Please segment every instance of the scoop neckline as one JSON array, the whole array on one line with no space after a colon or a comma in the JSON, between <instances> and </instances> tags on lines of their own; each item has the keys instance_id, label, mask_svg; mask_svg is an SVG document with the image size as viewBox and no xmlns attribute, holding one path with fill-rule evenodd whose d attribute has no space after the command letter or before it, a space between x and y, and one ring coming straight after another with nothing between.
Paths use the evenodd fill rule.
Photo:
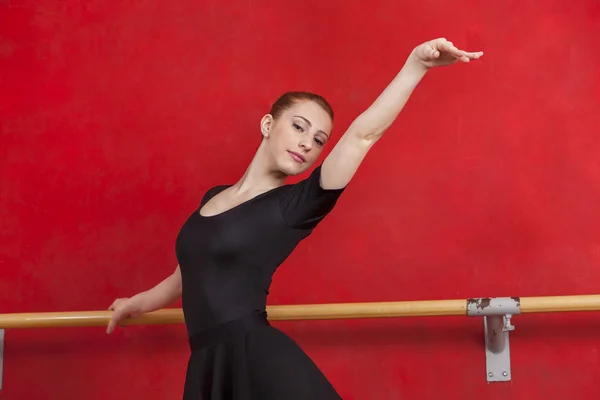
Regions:
<instances>
[{"instance_id":1,"label":"scoop neckline","mask_svg":"<svg viewBox=\"0 0 600 400\"><path fill-rule=\"evenodd\" d=\"M205 219L211 219L228 214L234 211L263 197L275 191L289 185L283 185L275 187L259 194L237 205L219 213L207 216L201 214L202 209L210 200L223 191L234 185L225 185L225 188L218 193L210 199L203 205L202 205L197 209L196 213L200 218Z\"/></svg>"}]
</instances>

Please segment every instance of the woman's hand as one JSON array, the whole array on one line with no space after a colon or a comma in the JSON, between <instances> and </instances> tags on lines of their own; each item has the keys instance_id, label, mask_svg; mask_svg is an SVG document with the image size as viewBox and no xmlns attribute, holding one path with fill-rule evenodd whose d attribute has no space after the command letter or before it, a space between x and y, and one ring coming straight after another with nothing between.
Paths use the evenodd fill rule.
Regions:
<instances>
[{"instance_id":1,"label":"woman's hand","mask_svg":"<svg viewBox=\"0 0 600 400\"><path fill-rule=\"evenodd\" d=\"M135 297L129 298L117 298L109 308L109 310L113 310L113 314L107 328L106 334L112 333L117 326L124 320L128 318L134 318L142 314L142 312L139 298Z\"/></svg>"},{"instance_id":2,"label":"woman's hand","mask_svg":"<svg viewBox=\"0 0 600 400\"><path fill-rule=\"evenodd\" d=\"M459 61L467 63L473 60L479 59L483 55L483 51L475 52L466 52L455 47L452 42L448 41L444 38L438 38L424 43L416 47L410 55L409 60L426 69L443 66L451 65Z\"/></svg>"}]
</instances>

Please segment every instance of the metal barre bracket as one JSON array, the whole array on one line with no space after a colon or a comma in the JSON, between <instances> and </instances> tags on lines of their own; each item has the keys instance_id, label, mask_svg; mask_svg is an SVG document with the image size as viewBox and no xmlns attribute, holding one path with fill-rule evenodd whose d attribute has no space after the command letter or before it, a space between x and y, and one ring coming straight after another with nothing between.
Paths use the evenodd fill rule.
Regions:
<instances>
[{"instance_id":1,"label":"metal barre bracket","mask_svg":"<svg viewBox=\"0 0 600 400\"><path fill-rule=\"evenodd\" d=\"M509 332L515 329L511 322L511 316L520 314L520 299L517 297L503 297L499 298L473 298L467 299L467 316L484 316L484 334L486 361L486 376L487 382L506 382L511 380L511 371L509 337Z\"/></svg>"},{"instance_id":2,"label":"metal barre bracket","mask_svg":"<svg viewBox=\"0 0 600 400\"><path fill-rule=\"evenodd\" d=\"M0 328L0 391L2 388L2 379L3 369L4 341L4 330Z\"/></svg>"}]
</instances>

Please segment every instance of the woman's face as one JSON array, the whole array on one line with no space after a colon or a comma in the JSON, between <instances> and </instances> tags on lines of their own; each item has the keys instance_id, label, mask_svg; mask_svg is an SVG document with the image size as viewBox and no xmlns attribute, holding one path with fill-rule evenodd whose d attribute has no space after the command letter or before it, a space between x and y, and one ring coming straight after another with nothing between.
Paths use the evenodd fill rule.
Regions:
<instances>
[{"instance_id":1,"label":"woman's face","mask_svg":"<svg viewBox=\"0 0 600 400\"><path fill-rule=\"evenodd\" d=\"M302 100L294 103L293 107L287 108L275 121L269 113L261 120L261 130L263 135L267 140L267 144L272 158L279 170L287 175L293 176L304 172L317 160L329 138L332 128L332 121L328 113L316 103L306 100Z\"/></svg>"}]
</instances>

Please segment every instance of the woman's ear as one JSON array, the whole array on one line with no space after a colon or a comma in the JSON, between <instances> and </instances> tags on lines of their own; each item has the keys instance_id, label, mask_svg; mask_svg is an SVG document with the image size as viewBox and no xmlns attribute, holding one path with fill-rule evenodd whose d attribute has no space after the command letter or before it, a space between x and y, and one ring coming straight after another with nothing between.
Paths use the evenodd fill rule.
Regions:
<instances>
[{"instance_id":1,"label":"woman's ear","mask_svg":"<svg viewBox=\"0 0 600 400\"><path fill-rule=\"evenodd\" d=\"M273 123L273 116L270 114L266 114L261 120L261 133L263 137L268 138L270 135L270 131L272 127Z\"/></svg>"}]
</instances>

